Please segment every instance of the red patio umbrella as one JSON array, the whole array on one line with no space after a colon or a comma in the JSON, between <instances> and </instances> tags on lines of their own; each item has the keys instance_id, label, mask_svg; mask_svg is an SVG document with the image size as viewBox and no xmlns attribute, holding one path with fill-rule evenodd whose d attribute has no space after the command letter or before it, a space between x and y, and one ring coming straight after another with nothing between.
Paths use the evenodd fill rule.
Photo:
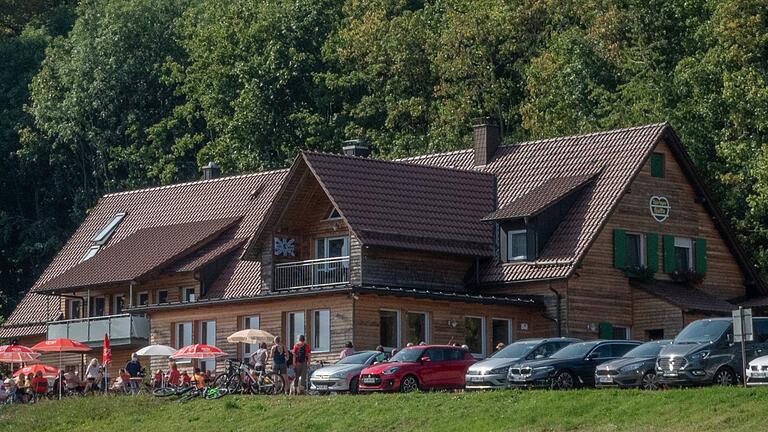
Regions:
<instances>
[{"instance_id":1,"label":"red patio umbrella","mask_svg":"<svg viewBox=\"0 0 768 432\"><path fill-rule=\"evenodd\" d=\"M37 359L41 354L28 347L17 345L4 345L0 347L0 362L11 363L16 363L31 362Z\"/></svg>"},{"instance_id":2,"label":"red patio umbrella","mask_svg":"<svg viewBox=\"0 0 768 432\"><path fill-rule=\"evenodd\" d=\"M30 372L31 374L36 375L38 371L42 372L44 377L49 378L56 378L60 370L55 367L47 365L41 364L36 364L34 365L28 366L20 369L13 373L13 377L17 376L21 373L27 376Z\"/></svg>"},{"instance_id":3,"label":"red patio umbrella","mask_svg":"<svg viewBox=\"0 0 768 432\"><path fill-rule=\"evenodd\" d=\"M59 369L61 369L62 358L61 353L66 352L86 352L91 350L91 348L84 344L74 340L63 338L58 339L46 340L33 346L32 349L39 352L59 352ZM59 376L59 399L61 399L62 389L62 380Z\"/></svg>"},{"instance_id":4,"label":"red patio umbrella","mask_svg":"<svg viewBox=\"0 0 768 432\"><path fill-rule=\"evenodd\" d=\"M169 357L176 359L180 358L197 359L202 359L222 357L229 355L216 347L204 344L194 344L183 347Z\"/></svg>"}]
</instances>

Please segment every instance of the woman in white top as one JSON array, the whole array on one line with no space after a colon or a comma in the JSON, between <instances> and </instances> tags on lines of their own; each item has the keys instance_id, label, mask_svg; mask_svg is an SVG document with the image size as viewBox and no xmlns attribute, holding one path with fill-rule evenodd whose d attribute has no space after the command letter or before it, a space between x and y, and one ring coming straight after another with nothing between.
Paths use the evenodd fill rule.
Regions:
<instances>
[{"instance_id":1,"label":"woman in white top","mask_svg":"<svg viewBox=\"0 0 768 432\"><path fill-rule=\"evenodd\" d=\"M94 391L96 386L96 380L99 375L99 366L98 362L96 358L92 358L86 370L87 391Z\"/></svg>"}]
</instances>

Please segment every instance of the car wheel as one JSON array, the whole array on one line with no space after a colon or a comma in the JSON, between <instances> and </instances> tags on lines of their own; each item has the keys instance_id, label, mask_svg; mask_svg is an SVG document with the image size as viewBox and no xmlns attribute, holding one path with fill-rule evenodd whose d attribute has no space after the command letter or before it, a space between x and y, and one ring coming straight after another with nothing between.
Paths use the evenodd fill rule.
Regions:
<instances>
[{"instance_id":1,"label":"car wheel","mask_svg":"<svg viewBox=\"0 0 768 432\"><path fill-rule=\"evenodd\" d=\"M354 377L350 382L349 388L350 394L357 394L359 389L359 381L357 377Z\"/></svg>"},{"instance_id":2,"label":"car wheel","mask_svg":"<svg viewBox=\"0 0 768 432\"><path fill-rule=\"evenodd\" d=\"M418 390L418 383L415 377L411 375L407 375L409 376L404 377L401 382L400 389L401 392L406 393L416 391Z\"/></svg>"},{"instance_id":3,"label":"car wheel","mask_svg":"<svg viewBox=\"0 0 768 432\"><path fill-rule=\"evenodd\" d=\"M728 368L720 368L716 373L713 380L715 385L726 386L731 386L736 384L737 380L736 376L734 372Z\"/></svg>"},{"instance_id":4,"label":"car wheel","mask_svg":"<svg viewBox=\"0 0 768 432\"><path fill-rule=\"evenodd\" d=\"M558 390L570 390L574 388L576 384L576 380L574 376L571 372L567 371L560 371L554 378L552 384L552 388Z\"/></svg>"},{"instance_id":5,"label":"car wheel","mask_svg":"<svg viewBox=\"0 0 768 432\"><path fill-rule=\"evenodd\" d=\"M655 372L651 371L645 373L641 379L640 388L644 390L656 390L660 389L660 383L658 378Z\"/></svg>"}]
</instances>

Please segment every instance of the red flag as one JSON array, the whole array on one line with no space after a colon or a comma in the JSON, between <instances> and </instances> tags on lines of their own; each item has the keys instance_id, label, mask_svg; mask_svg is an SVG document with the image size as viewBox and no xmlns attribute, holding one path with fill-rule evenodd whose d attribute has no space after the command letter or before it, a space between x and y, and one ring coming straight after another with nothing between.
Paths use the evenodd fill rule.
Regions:
<instances>
[{"instance_id":1,"label":"red flag","mask_svg":"<svg viewBox=\"0 0 768 432\"><path fill-rule=\"evenodd\" d=\"M111 364L112 358L112 354L110 344L109 336L105 333L104 339L102 359L102 363L105 367Z\"/></svg>"}]
</instances>

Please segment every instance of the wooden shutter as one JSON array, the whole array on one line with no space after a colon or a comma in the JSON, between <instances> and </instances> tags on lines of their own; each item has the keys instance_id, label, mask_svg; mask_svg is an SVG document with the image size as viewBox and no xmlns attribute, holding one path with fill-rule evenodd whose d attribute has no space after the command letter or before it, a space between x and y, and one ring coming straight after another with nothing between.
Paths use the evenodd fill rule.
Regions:
<instances>
[{"instance_id":1,"label":"wooden shutter","mask_svg":"<svg viewBox=\"0 0 768 432\"><path fill-rule=\"evenodd\" d=\"M613 327L611 323L605 322L600 322L599 325L599 338L602 339L613 339Z\"/></svg>"},{"instance_id":2,"label":"wooden shutter","mask_svg":"<svg viewBox=\"0 0 768 432\"><path fill-rule=\"evenodd\" d=\"M695 238L695 268L696 272L704 274L707 270L707 243L706 239L700 238Z\"/></svg>"},{"instance_id":3,"label":"wooden shutter","mask_svg":"<svg viewBox=\"0 0 768 432\"><path fill-rule=\"evenodd\" d=\"M665 177L664 155L660 153L653 153L650 159L651 165L650 169L652 177L657 177L661 178Z\"/></svg>"},{"instance_id":4,"label":"wooden shutter","mask_svg":"<svg viewBox=\"0 0 768 432\"><path fill-rule=\"evenodd\" d=\"M646 263L648 269L654 272L658 271L659 266L658 255L658 234L654 233L647 233L646 236Z\"/></svg>"},{"instance_id":5,"label":"wooden shutter","mask_svg":"<svg viewBox=\"0 0 768 432\"><path fill-rule=\"evenodd\" d=\"M626 265L626 234L624 230L616 229L613 231L614 245L614 268L624 269Z\"/></svg>"},{"instance_id":6,"label":"wooden shutter","mask_svg":"<svg viewBox=\"0 0 768 432\"><path fill-rule=\"evenodd\" d=\"M671 273L676 270L675 251L675 240L674 236L670 235L664 235L663 237L664 259L664 271L667 273Z\"/></svg>"}]
</instances>

